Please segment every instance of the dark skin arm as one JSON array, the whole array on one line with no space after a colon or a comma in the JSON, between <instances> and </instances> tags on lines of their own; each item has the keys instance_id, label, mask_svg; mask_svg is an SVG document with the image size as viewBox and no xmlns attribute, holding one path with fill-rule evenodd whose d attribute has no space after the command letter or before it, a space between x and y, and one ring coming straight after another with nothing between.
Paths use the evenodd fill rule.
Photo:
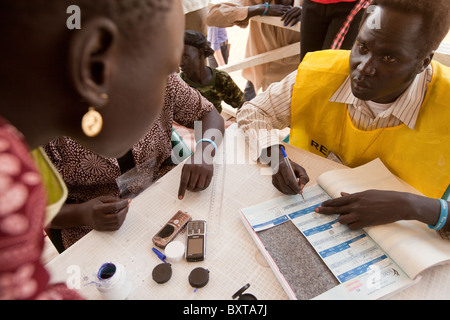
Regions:
<instances>
[{"instance_id":1,"label":"dark skin arm","mask_svg":"<svg viewBox=\"0 0 450 320\"><path fill-rule=\"evenodd\" d=\"M214 146L208 142L202 142L198 144L194 153L191 157L187 159L183 167L179 186L178 197L180 200L184 198L186 190L195 192L205 190L209 185L213 177L214 169L212 160L215 154ZM214 141L218 147L222 141L224 132L224 120L214 107L210 112L205 115L201 120L202 124L202 128L201 137L196 131L196 141L205 138Z\"/></svg>"},{"instance_id":2,"label":"dark skin arm","mask_svg":"<svg viewBox=\"0 0 450 320\"><path fill-rule=\"evenodd\" d=\"M301 18L302 8L300 7L293 7L293 8L286 12L285 12L281 18L281 21L284 21L284 25L287 26L293 26L299 22L300 22Z\"/></svg>"},{"instance_id":3,"label":"dark skin arm","mask_svg":"<svg viewBox=\"0 0 450 320\"><path fill-rule=\"evenodd\" d=\"M326 201L319 207L315 211L322 214L340 214L339 222L348 225L350 229L354 230L366 227L390 223L401 220L416 220L434 226L438 221L440 214L440 203L438 200L405 192L401 192L374 190L367 191L351 194L341 192L342 197ZM450 224L448 220L443 230L450 230Z\"/></svg>"},{"instance_id":4,"label":"dark skin arm","mask_svg":"<svg viewBox=\"0 0 450 320\"><path fill-rule=\"evenodd\" d=\"M292 9L292 6L288 5L275 4L271 4L266 14L266 16L282 16ZM263 14L266 8L267 7L263 4L257 4L259 5L254 5L249 7L248 11L248 15L247 18L250 18L255 16L259 16Z\"/></svg>"},{"instance_id":5,"label":"dark skin arm","mask_svg":"<svg viewBox=\"0 0 450 320\"><path fill-rule=\"evenodd\" d=\"M305 185L309 182L309 178L304 168L292 161L290 162L296 178L295 180L290 170L285 161L280 149L281 145L274 145L262 151L262 155L260 158L261 163L270 164L274 173L272 177L272 184L281 192L287 195L301 194Z\"/></svg>"},{"instance_id":6,"label":"dark skin arm","mask_svg":"<svg viewBox=\"0 0 450 320\"><path fill-rule=\"evenodd\" d=\"M81 226L87 226L99 231L111 231L118 230L123 223L127 215L130 201L129 199L122 199L112 196L101 196L80 204L65 204L57 215L52 221L49 227L55 229L62 229Z\"/></svg>"},{"instance_id":7,"label":"dark skin arm","mask_svg":"<svg viewBox=\"0 0 450 320\"><path fill-rule=\"evenodd\" d=\"M342 224L348 225L350 229L354 230L366 227L386 224L402 220L416 220L433 226L437 224L440 214L440 202L436 199L426 197L405 192L401 192L377 190L370 190L352 194L341 192L342 197L326 201L319 207L314 210L321 214L340 214L339 221ZM291 161L291 164L297 178L301 178L295 182L284 161L280 152L279 160L280 164L280 169L273 176L272 182L277 189L285 194L294 194L301 193L309 179L305 171L302 167ZM450 218L442 229L450 232ZM270 154L275 146L266 149L269 158L271 158Z\"/></svg>"},{"instance_id":8,"label":"dark skin arm","mask_svg":"<svg viewBox=\"0 0 450 320\"><path fill-rule=\"evenodd\" d=\"M301 14L302 10L301 7L293 7L290 5L274 4L270 4L267 12L265 16L280 16L282 22L283 20L286 27L288 25L293 26L300 21ZM255 16L259 16L263 14L266 8L264 4L260 4L258 5L254 5L249 7L247 19Z\"/></svg>"}]
</instances>

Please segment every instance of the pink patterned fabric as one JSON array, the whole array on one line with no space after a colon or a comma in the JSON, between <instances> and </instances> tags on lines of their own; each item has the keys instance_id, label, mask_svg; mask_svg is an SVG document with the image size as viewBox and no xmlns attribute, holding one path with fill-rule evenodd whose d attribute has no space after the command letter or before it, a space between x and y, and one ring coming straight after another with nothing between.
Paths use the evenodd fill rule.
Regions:
<instances>
[{"instance_id":1,"label":"pink patterned fabric","mask_svg":"<svg viewBox=\"0 0 450 320\"><path fill-rule=\"evenodd\" d=\"M74 291L70 290L63 284L48 286L49 276L40 261L40 257L43 250L43 228L46 204L46 197L42 181L22 136L16 129L0 116L0 299L78 299L82 298Z\"/></svg>"},{"instance_id":2,"label":"pink patterned fabric","mask_svg":"<svg viewBox=\"0 0 450 320\"><path fill-rule=\"evenodd\" d=\"M333 41L331 48L331 49L338 50L340 49L347 33L354 18L359 12L360 10L365 9L369 6L372 0L359 0L350 12L338 33Z\"/></svg>"}]
</instances>

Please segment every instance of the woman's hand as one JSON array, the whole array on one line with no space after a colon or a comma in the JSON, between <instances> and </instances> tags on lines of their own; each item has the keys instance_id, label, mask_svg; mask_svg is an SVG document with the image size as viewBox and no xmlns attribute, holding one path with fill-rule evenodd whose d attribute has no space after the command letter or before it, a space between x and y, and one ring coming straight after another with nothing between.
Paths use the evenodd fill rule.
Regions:
<instances>
[{"instance_id":1,"label":"woman's hand","mask_svg":"<svg viewBox=\"0 0 450 320\"><path fill-rule=\"evenodd\" d=\"M178 197L181 201L184 197L186 190L196 192L204 190L209 186L212 180L214 172L214 167L212 163L205 163L205 161L201 161L199 164L195 159L195 154L188 159L187 160L183 167L182 171L180 184L179 186ZM197 152L195 153L199 154L202 152Z\"/></svg>"},{"instance_id":2,"label":"woman's hand","mask_svg":"<svg viewBox=\"0 0 450 320\"><path fill-rule=\"evenodd\" d=\"M83 203L75 204L65 204L61 209L57 216L52 220L49 227L56 229L62 229L74 227L87 226L95 230L102 231L113 231L119 229L125 220L128 211L130 200L128 199L123 199L113 196L101 196Z\"/></svg>"},{"instance_id":3,"label":"woman's hand","mask_svg":"<svg viewBox=\"0 0 450 320\"><path fill-rule=\"evenodd\" d=\"M83 207L80 209L84 211L85 219L85 224L95 230L100 231L111 231L118 230L122 225L128 212L130 200L128 199L122 199L111 196L101 196L79 205Z\"/></svg>"}]
</instances>

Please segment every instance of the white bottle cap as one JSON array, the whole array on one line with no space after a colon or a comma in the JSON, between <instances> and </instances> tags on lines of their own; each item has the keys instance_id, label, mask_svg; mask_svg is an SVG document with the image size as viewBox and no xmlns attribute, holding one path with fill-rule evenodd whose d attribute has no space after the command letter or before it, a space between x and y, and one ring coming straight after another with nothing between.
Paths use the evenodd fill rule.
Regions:
<instances>
[{"instance_id":1,"label":"white bottle cap","mask_svg":"<svg viewBox=\"0 0 450 320\"><path fill-rule=\"evenodd\" d=\"M185 248L185 244L179 241L171 241L165 248L165 253L166 257L169 262L174 263L181 261L184 256Z\"/></svg>"}]
</instances>

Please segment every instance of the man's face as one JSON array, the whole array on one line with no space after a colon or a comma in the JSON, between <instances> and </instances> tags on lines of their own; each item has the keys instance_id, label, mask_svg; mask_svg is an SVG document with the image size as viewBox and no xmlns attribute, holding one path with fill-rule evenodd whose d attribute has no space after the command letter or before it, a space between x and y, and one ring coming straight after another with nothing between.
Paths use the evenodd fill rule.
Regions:
<instances>
[{"instance_id":1,"label":"man's face","mask_svg":"<svg viewBox=\"0 0 450 320\"><path fill-rule=\"evenodd\" d=\"M380 103L389 103L395 101L407 88L417 74L424 70L427 65L424 61L424 57L419 57L420 43L417 39L421 29L422 20L421 16L396 11L388 8L378 7L363 24L357 37L350 56L350 65L351 87L353 94L361 100L370 100ZM366 23L375 21L379 23Z\"/></svg>"}]
</instances>

